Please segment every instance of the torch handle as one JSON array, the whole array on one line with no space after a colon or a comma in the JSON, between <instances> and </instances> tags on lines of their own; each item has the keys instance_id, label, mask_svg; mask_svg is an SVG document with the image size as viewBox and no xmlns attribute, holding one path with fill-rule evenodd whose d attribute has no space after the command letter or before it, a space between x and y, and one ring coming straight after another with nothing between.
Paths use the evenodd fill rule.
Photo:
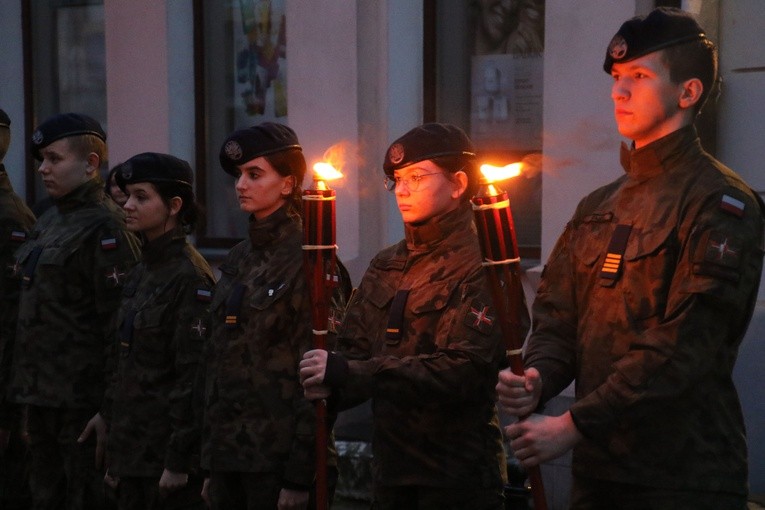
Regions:
<instances>
[{"instance_id":1,"label":"torch handle","mask_svg":"<svg viewBox=\"0 0 765 510\"><path fill-rule=\"evenodd\" d=\"M310 288L312 308L313 348L327 350L328 317L332 286L327 278L334 274L335 260L334 249L315 249L304 251L305 266L308 271L307 278ZM329 503L328 475L327 471L329 430L327 406L326 399L314 401L316 420L315 438L316 472L316 510L329 510Z\"/></svg>"},{"instance_id":2,"label":"torch handle","mask_svg":"<svg viewBox=\"0 0 765 510\"><path fill-rule=\"evenodd\" d=\"M490 284L494 304L497 309L501 328L505 342L508 362L513 373L520 376L524 376L524 367L522 355L524 325L520 313L525 305L523 297L523 289L520 277L520 263L501 264L503 265L486 266L486 271ZM547 504L542 476L538 465L527 469L527 472L535 510L547 510ZM523 420L528 416L519 418L519 420Z\"/></svg>"}]
</instances>

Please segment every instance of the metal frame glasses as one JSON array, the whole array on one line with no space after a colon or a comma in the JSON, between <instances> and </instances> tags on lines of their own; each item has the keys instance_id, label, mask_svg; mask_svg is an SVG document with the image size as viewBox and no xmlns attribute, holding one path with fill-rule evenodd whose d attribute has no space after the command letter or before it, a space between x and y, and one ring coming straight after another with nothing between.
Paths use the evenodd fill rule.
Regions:
<instances>
[{"instance_id":1,"label":"metal frame glasses","mask_svg":"<svg viewBox=\"0 0 765 510\"><path fill-rule=\"evenodd\" d=\"M402 177L385 177L384 182L385 189L391 192L395 192L396 188L402 184L406 186L409 191L414 192L419 191L420 183L424 177L428 176L441 174L443 172L434 172L428 173L421 174L415 173L406 178Z\"/></svg>"}]
</instances>

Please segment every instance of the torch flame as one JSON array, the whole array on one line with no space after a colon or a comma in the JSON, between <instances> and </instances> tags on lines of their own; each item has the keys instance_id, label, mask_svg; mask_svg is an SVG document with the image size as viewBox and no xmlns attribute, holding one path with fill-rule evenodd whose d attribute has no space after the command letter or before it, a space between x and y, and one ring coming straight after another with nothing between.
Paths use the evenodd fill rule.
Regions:
<instances>
[{"instance_id":1,"label":"torch flame","mask_svg":"<svg viewBox=\"0 0 765 510\"><path fill-rule=\"evenodd\" d=\"M488 164L482 164L480 169L487 183L491 183L508 179L520 175L523 164L522 162L518 162L499 167Z\"/></svg>"},{"instance_id":2,"label":"torch flame","mask_svg":"<svg viewBox=\"0 0 765 510\"><path fill-rule=\"evenodd\" d=\"M315 178L320 180L327 181L342 178L344 175L331 164L326 162L319 162L314 164L313 169L315 174Z\"/></svg>"}]
</instances>

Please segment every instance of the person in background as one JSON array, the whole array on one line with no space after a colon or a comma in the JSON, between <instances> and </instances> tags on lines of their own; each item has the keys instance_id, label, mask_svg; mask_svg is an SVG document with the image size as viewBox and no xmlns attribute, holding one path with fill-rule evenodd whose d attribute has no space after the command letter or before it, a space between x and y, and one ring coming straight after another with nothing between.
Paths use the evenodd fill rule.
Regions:
<instances>
[{"instance_id":1,"label":"person in background","mask_svg":"<svg viewBox=\"0 0 765 510\"><path fill-rule=\"evenodd\" d=\"M192 391L209 325L207 314L215 279L207 262L186 238L196 225L198 212L193 190L193 171L187 162L167 154L143 153L132 157L117 167L116 182L127 198L125 205L127 228L143 238L142 259L127 276L117 320L116 371L102 412L109 426L108 467L106 482L116 490L119 510L141 510L150 508L203 509L205 505L200 496L202 481L199 470L199 427L192 407Z\"/></svg>"},{"instance_id":2,"label":"person in background","mask_svg":"<svg viewBox=\"0 0 765 510\"><path fill-rule=\"evenodd\" d=\"M14 191L3 162L11 141L10 119L6 112L0 109L0 267L3 271L0 275L0 509L13 510L28 507L30 499L27 476L27 445L23 437L22 414L22 406L8 401L7 390L13 353L18 307L20 276L15 260L14 253L26 239L35 222L35 217L27 205Z\"/></svg>"},{"instance_id":3,"label":"person in background","mask_svg":"<svg viewBox=\"0 0 765 510\"><path fill-rule=\"evenodd\" d=\"M41 162L37 171L54 205L40 216L34 228L16 254L21 273L21 293L9 392L12 401L26 406L30 459L30 485L35 509L96 509L104 506L103 459L106 442L106 427L98 413L111 372L107 361L125 275L139 257L138 241L126 228L123 212L104 193L100 170L107 157L106 135L97 121L78 112L54 115L38 126L31 138L32 155Z\"/></svg>"},{"instance_id":4,"label":"person in background","mask_svg":"<svg viewBox=\"0 0 765 510\"><path fill-rule=\"evenodd\" d=\"M309 502L315 474L315 414L313 404L304 398L297 371L301 356L312 346L311 305L303 267L301 186L306 170L306 163L296 134L289 127L275 123L264 123L232 132L220 148L220 163L224 171L236 178L235 189L241 210L250 214L249 237L234 247L220 266L221 276L216 286L211 307L211 340L206 358L202 465L210 473L203 492L213 510L260 509L296 509L314 508Z\"/></svg>"},{"instance_id":5,"label":"person in background","mask_svg":"<svg viewBox=\"0 0 765 510\"><path fill-rule=\"evenodd\" d=\"M757 299L763 256L763 202L738 175L703 150L693 123L715 84L717 74L717 50L693 16L678 9L663 7L624 22L608 46L603 69L613 78L611 93L618 132L633 143L622 145L620 159L626 174L582 199L547 261L533 307L533 329L527 344L525 377L502 370L498 387L501 405L520 417L538 409L575 380L576 402L561 416L534 415L505 429L515 453L525 466L540 464L573 449L572 509L745 509L747 496L747 448L742 414L732 375L738 348L747 329Z\"/></svg>"},{"instance_id":6,"label":"person in background","mask_svg":"<svg viewBox=\"0 0 765 510\"><path fill-rule=\"evenodd\" d=\"M373 508L387 510L424 509L503 509L506 463L501 431L495 405L497 372L505 364L505 351L482 264L480 249L469 200L479 184L475 150L466 134L454 125L431 123L414 128L390 144L383 164L387 188L394 193L405 228L405 239L376 255L354 294L338 332L336 351L310 350L300 363L300 375L308 399L329 398L329 406L342 410L371 399L373 414Z\"/></svg>"}]
</instances>

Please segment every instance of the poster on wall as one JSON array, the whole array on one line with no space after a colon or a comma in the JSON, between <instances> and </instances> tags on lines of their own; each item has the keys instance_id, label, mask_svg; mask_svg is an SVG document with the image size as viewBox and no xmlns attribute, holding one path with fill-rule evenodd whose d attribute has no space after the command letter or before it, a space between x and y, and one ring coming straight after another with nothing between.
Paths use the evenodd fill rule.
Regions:
<instances>
[{"instance_id":1,"label":"poster on wall","mask_svg":"<svg viewBox=\"0 0 765 510\"><path fill-rule=\"evenodd\" d=\"M505 55L479 56L473 57L471 77L472 102L471 111L471 137L481 147L488 150L499 149L518 151L540 150L542 146L542 82L543 62L541 56L521 56Z\"/></svg>"},{"instance_id":2,"label":"poster on wall","mask_svg":"<svg viewBox=\"0 0 765 510\"><path fill-rule=\"evenodd\" d=\"M285 0L235 0L233 11L234 43L234 73L235 126L251 125L267 121L287 122L287 92Z\"/></svg>"},{"instance_id":3,"label":"poster on wall","mask_svg":"<svg viewBox=\"0 0 765 510\"><path fill-rule=\"evenodd\" d=\"M471 65L471 137L482 150L527 151L540 150L542 146L544 9L544 0L526 0L514 2L499 2L495 0L481 0L477 2L479 10L476 20L474 50Z\"/></svg>"}]
</instances>

